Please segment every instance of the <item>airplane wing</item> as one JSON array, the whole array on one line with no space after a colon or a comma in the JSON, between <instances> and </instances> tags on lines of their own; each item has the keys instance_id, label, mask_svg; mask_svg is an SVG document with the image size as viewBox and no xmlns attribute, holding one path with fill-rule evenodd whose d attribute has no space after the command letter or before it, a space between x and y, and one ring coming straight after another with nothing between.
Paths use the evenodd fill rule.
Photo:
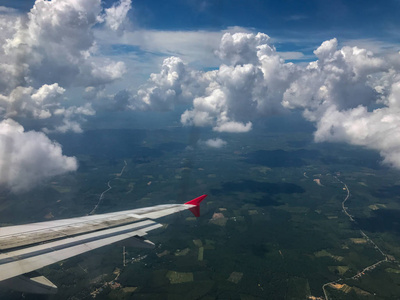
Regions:
<instances>
[{"instance_id":1,"label":"airplane wing","mask_svg":"<svg viewBox=\"0 0 400 300\"><path fill-rule=\"evenodd\" d=\"M97 215L14 226L0 227L0 280L2 284L16 290L34 293L53 293L57 292L57 287L46 278L31 272L43 267L92 250L107 245L126 239L131 238L136 246L143 247L153 247L153 243L143 238L148 232L162 226L153 220L188 209L197 217L200 215L199 204L208 195L203 195L183 204L169 204Z\"/></svg>"}]
</instances>

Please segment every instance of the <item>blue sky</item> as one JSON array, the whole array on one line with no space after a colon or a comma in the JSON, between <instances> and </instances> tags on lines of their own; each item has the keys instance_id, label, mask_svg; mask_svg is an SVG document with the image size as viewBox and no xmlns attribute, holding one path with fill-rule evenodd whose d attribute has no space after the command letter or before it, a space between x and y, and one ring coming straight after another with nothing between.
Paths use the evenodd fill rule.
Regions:
<instances>
[{"instance_id":1,"label":"blue sky","mask_svg":"<svg viewBox=\"0 0 400 300\"><path fill-rule=\"evenodd\" d=\"M263 32L271 36L277 49L283 51L300 51L309 56L304 60L309 61L313 50L320 45L321 41L337 37L340 43L357 40L367 41L383 50L394 47L393 43L400 41L400 35L398 29L400 25L400 0L389 0L382 2L370 0L345 1L341 0L331 1L317 0L299 1L295 0L275 1L262 0L232 1L228 0L220 1L194 0L152 1L138 0L132 2L133 9L129 11L128 16L134 29L142 29L166 31L194 31L198 30L215 31L225 30L230 27L241 27L256 32ZM34 4L35 0L1 0L0 5L15 8L25 12L29 11ZM116 1L108 0L103 2L105 7L109 7Z\"/></svg>"},{"instance_id":2,"label":"blue sky","mask_svg":"<svg viewBox=\"0 0 400 300\"><path fill-rule=\"evenodd\" d=\"M266 33L279 42L274 45L285 51L307 50L319 46L320 41L336 37L341 41L357 39L370 39L390 42L394 40L400 41L398 30L400 26L400 1L391 0L382 2L370 0L343 1L339 0L331 1L320 0L308 1L289 0L277 1L252 0L248 1L188 1L178 0L176 1L135 1L131 14L137 26L151 29L164 30L221 30L234 26L242 27Z\"/></svg>"},{"instance_id":3,"label":"blue sky","mask_svg":"<svg viewBox=\"0 0 400 300\"><path fill-rule=\"evenodd\" d=\"M262 32L267 34L273 39L275 47L281 51L290 51L301 52L306 56L292 61L309 61L314 59L313 51L320 45L321 41L333 38L338 38L340 44L346 44L355 45L354 40L361 40L365 45L370 45L374 52L399 49L395 43L400 41L400 35L398 29L400 25L400 0L389 0L382 2L370 0L345 1L341 0L331 1L320 0L304 1L290 0L280 1L264 0L232 1L228 0L220 1L194 0L153 1L139 0L132 3L133 8L128 12L128 16L134 29L142 29L166 31L194 31L198 30L219 31L232 27L242 27L254 32ZM29 11L33 4L34 0L17 0L9 1L1 0L0 5L14 7L24 12ZM108 0L103 2L105 7L109 7L116 1ZM145 54L140 47L136 47L136 54ZM124 47L130 52L133 48ZM120 44L113 47L121 49ZM149 54L160 54L150 51Z\"/></svg>"},{"instance_id":4,"label":"blue sky","mask_svg":"<svg viewBox=\"0 0 400 300\"><path fill-rule=\"evenodd\" d=\"M299 34L303 36L312 33L320 36L330 34L337 37L353 38L396 38L400 37L396 32L400 24L398 16L400 9L400 1L394 0L380 1L366 0L343 1L339 0L331 1L317 0L309 1L286 0L282 1L254 0L239 1L235 0L216 1L196 0L153 1L137 0L132 3L134 9L129 12L130 17L135 25L142 28L162 30L221 30L231 26L238 26L251 28L264 32L282 33L292 35ZM34 0L1 0L0 5L16 8L26 12L33 6ZM104 7L110 7L114 1L106 0Z\"/></svg>"},{"instance_id":5,"label":"blue sky","mask_svg":"<svg viewBox=\"0 0 400 300\"><path fill-rule=\"evenodd\" d=\"M350 32L358 32L365 37L371 34L377 36L386 29L393 30L399 26L398 14L400 7L399 1L387 1L381 2L368 0L364 1L326 1L322 0L306 1L289 0L281 1L263 1L259 0L241 1L181 1L135 1L133 14L142 26L157 29L177 30L182 29L223 29L229 26L251 27L261 31L298 31L319 32L332 31L339 34Z\"/></svg>"}]
</instances>

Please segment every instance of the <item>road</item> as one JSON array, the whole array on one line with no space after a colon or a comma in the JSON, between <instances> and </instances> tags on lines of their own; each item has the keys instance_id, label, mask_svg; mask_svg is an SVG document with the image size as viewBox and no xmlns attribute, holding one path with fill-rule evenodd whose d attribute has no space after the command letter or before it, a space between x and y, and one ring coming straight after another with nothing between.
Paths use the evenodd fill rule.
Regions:
<instances>
[{"instance_id":1,"label":"road","mask_svg":"<svg viewBox=\"0 0 400 300\"><path fill-rule=\"evenodd\" d=\"M346 201L349 199L350 195L350 191L347 185L342 181L335 176L335 177L338 181L344 185L345 189L347 192L347 194L345 198L342 202L342 208L344 213L349 217L350 221L354 222L355 221L352 216L348 213L347 208L345 205Z\"/></svg>"},{"instance_id":2,"label":"road","mask_svg":"<svg viewBox=\"0 0 400 300\"><path fill-rule=\"evenodd\" d=\"M113 188L112 187L111 184L110 184L112 180L119 178L123 173L127 165L127 163L125 159L124 161L124 165L120 173L116 174L116 177L115 177L111 179L107 182L108 188L104 191L101 194L97 203L94 207L89 214L89 215L93 215L97 209L101 202L103 198L105 193L106 193Z\"/></svg>"},{"instance_id":3,"label":"road","mask_svg":"<svg viewBox=\"0 0 400 300\"><path fill-rule=\"evenodd\" d=\"M326 290L326 286L330 285L331 284L338 283L344 280L349 279L359 279L367 273L365 272L371 271L379 265L384 262L388 262L388 257L378 246L372 239L370 239L368 235L360 229L360 233L367 241L368 242L373 245L376 250L380 252L383 257L383 259L371 265L366 267L361 271L360 271L355 275L353 277L347 278L341 278L335 281L329 282L324 284L322 287L324 294L326 300L329 300ZM356 222L353 217L349 212L347 207L345 206L346 202L350 197L350 191L346 183L345 183L338 178L339 177L334 176L338 181L344 185L344 189L348 192L345 198L342 202L342 208L344 213L349 217L350 221L356 223Z\"/></svg>"},{"instance_id":4,"label":"road","mask_svg":"<svg viewBox=\"0 0 400 300\"><path fill-rule=\"evenodd\" d=\"M349 217L350 221L355 222L355 221L351 215L349 214L348 209L345 205L345 202L349 199L350 195L350 191L347 185L342 181L335 176L336 179L341 183L342 183L347 191L347 194L345 198L342 203L342 208L344 213ZM376 243L371 240L367 234L360 229L360 232L363 237L370 243L373 245L376 250L378 250L385 259L384 258L385 262L387 259L387 255L380 249Z\"/></svg>"}]
</instances>

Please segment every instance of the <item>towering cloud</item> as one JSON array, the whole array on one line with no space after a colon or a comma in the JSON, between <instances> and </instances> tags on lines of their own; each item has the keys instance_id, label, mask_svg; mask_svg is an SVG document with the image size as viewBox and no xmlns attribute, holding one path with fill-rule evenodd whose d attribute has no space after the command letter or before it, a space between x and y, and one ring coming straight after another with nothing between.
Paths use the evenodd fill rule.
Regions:
<instances>
[{"instance_id":1,"label":"towering cloud","mask_svg":"<svg viewBox=\"0 0 400 300\"><path fill-rule=\"evenodd\" d=\"M337 48L337 40L334 39L326 41L314 52L318 58L318 60L309 64L305 70L303 70L298 79L291 83L290 87L285 92L283 99L283 105L290 108L300 107L315 110L334 105L339 109L351 108L360 105L368 106L374 103L378 100L378 92L375 88L377 75L379 79L380 73L388 71L388 65L383 59L374 57L372 53L364 49L345 47L339 50Z\"/></svg>"},{"instance_id":2,"label":"towering cloud","mask_svg":"<svg viewBox=\"0 0 400 300\"><path fill-rule=\"evenodd\" d=\"M133 96L130 107L131 109L154 110L166 111L173 109L176 104L190 102L193 97L204 90L206 79L201 78L203 74L188 67L180 58L175 57L171 57L164 60L159 74L151 74L150 78L147 83L138 90L136 95Z\"/></svg>"},{"instance_id":3,"label":"towering cloud","mask_svg":"<svg viewBox=\"0 0 400 300\"><path fill-rule=\"evenodd\" d=\"M160 74L152 74L147 84L139 90L137 94L132 97L130 108L135 109L171 109L177 104L181 103L188 104L192 103L193 107L182 114L181 121L183 125L210 126L217 132L246 132L252 129L252 118L262 115L281 112L283 108L281 104L282 94L289 85L289 81L297 70L297 67L292 64L285 64L284 60L280 58L273 46L269 44L269 36L260 33L256 34L239 33L233 34L227 33L222 36L221 44L216 53L226 64L222 64L217 70L207 72L195 71L184 63L181 59L174 57L165 59Z\"/></svg>"}]
</instances>

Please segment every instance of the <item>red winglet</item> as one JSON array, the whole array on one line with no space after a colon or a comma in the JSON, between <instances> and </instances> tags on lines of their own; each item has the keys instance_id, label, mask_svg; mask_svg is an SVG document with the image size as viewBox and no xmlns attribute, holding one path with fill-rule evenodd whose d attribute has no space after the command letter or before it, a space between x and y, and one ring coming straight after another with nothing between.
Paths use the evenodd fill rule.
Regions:
<instances>
[{"instance_id":1,"label":"red winglet","mask_svg":"<svg viewBox=\"0 0 400 300\"><path fill-rule=\"evenodd\" d=\"M188 209L197 217L201 216L200 215L200 207L199 205L202 200L207 197L207 195L203 195L199 197L198 197L187 202L184 204L195 205L195 207L192 207Z\"/></svg>"}]
</instances>

